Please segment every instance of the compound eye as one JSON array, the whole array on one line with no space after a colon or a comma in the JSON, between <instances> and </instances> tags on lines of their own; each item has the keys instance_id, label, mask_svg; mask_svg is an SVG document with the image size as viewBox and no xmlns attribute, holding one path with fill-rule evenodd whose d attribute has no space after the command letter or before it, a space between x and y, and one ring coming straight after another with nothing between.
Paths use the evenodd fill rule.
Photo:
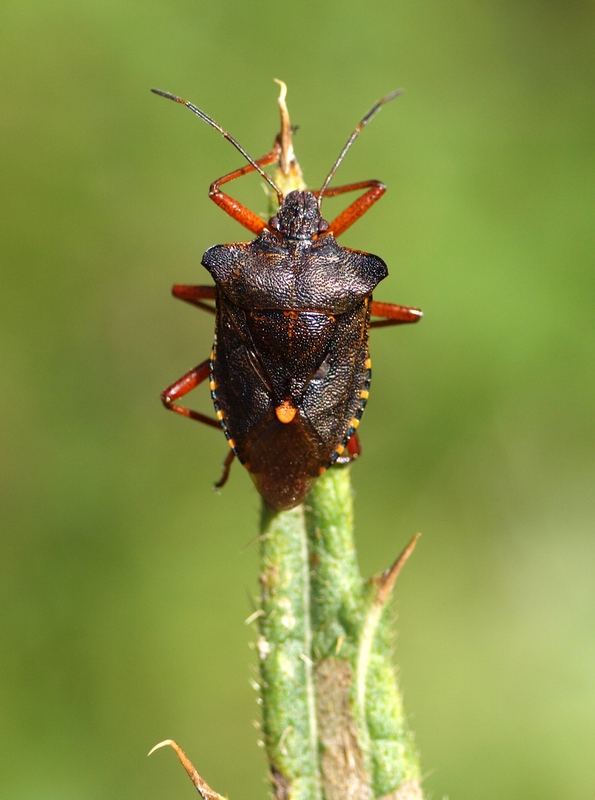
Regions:
<instances>
[{"instance_id":1,"label":"compound eye","mask_svg":"<svg viewBox=\"0 0 595 800\"><path fill-rule=\"evenodd\" d=\"M269 229L277 231L281 230L280 229L280 221L278 217L279 216L273 216L273 217L269 219L268 225Z\"/></svg>"},{"instance_id":2,"label":"compound eye","mask_svg":"<svg viewBox=\"0 0 595 800\"><path fill-rule=\"evenodd\" d=\"M322 219L321 218L318 224L318 232L321 233L326 232L329 228L330 226L327 220Z\"/></svg>"}]
</instances>

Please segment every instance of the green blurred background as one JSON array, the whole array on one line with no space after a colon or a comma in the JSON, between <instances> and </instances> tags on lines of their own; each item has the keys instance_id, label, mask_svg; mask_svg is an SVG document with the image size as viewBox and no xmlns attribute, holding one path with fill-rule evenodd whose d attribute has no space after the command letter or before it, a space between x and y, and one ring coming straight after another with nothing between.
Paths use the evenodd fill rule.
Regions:
<instances>
[{"instance_id":1,"label":"green blurred background","mask_svg":"<svg viewBox=\"0 0 595 800\"><path fill-rule=\"evenodd\" d=\"M592 798L595 791L595 545L593 533L593 261L594 7L588 2L390 2L219 3L192 0L4 2L0 32L2 211L2 456L0 796L9 800L191 797L192 788L171 754L144 755L156 741L177 737L213 786L234 800L266 797L265 764L251 721L259 715L252 687L254 632L244 625L256 593L258 496L238 465L220 496L210 489L227 449L223 436L162 411L159 390L209 354L213 319L169 298L172 282L204 282L200 256L210 244L246 239L246 232L208 201L209 182L243 163L231 146L184 109L148 93L152 85L189 97L231 131L255 157L266 151L278 129L274 76L287 81L298 155L310 185L319 186L351 130L373 101L399 85L407 90L365 130L341 168L335 183L380 177L390 188L382 202L343 237L344 244L381 254L392 272L375 297L422 307L427 318L416 328L379 330L373 336L374 383L362 430L364 456L353 469L359 550L365 575L384 569L416 529L425 534L397 587L398 632L396 654L407 705L421 750L427 793L434 798ZM251 178L235 194L260 212L267 208L259 179ZM208 410L208 392L201 389L194 405Z\"/></svg>"}]
</instances>

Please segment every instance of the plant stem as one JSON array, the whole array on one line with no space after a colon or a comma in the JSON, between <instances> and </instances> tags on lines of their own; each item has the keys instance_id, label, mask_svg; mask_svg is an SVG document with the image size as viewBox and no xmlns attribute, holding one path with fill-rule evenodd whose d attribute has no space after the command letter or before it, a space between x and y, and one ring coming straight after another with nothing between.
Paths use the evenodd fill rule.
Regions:
<instances>
[{"instance_id":1,"label":"plant stem","mask_svg":"<svg viewBox=\"0 0 595 800\"><path fill-rule=\"evenodd\" d=\"M390 621L384 611L395 576L392 570L367 583L360 577L353 539L351 491L348 468L338 467L321 477L303 507L282 513L264 509L262 523L262 594L259 646L264 737L270 764L275 797L284 800L361 800L421 798L419 762L406 722L392 659Z\"/></svg>"}]
</instances>

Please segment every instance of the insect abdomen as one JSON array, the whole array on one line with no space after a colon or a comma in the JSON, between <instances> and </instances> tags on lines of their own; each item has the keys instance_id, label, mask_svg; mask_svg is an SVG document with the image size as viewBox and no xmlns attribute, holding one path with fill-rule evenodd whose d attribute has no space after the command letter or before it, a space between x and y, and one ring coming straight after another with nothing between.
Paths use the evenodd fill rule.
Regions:
<instances>
[{"instance_id":1,"label":"insect abdomen","mask_svg":"<svg viewBox=\"0 0 595 800\"><path fill-rule=\"evenodd\" d=\"M249 470L261 494L275 508L289 508L303 501L314 481L341 453L358 424L367 398L370 375L367 347L368 301L364 301L349 313L337 316L318 312L256 310L249 313L224 299L219 308L218 325L219 336L213 363L214 398L217 413L236 454Z\"/></svg>"}]
</instances>

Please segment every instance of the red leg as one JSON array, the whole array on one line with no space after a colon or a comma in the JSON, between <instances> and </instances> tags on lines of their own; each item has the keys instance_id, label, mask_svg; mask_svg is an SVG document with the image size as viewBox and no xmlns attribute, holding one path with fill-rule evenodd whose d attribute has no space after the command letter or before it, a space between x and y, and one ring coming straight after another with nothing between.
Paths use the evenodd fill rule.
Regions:
<instances>
[{"instance_id":1,"label":"red leg","mask_svg":"<svg viewBox=\"0 0 595 800\"><path fill-rule=\"evenodd\" d=\"M400 324L418 322L423 316L422 311L416 308L401 306L396 304L372 301L370 309L371 315L381 317L382 319L370 322L370 327L375 328Z\"/></svg>"},{"instance_id":2,"label":"red leg","mask_svg":"<svg viewBox=\"0 0 595 800\"><path fill-rule=\"evenodd\" d=\"M220 425L219 421L197 412L178 405L174 401L183 397L203 382L209 377L210 367L210 363L208 359L191 370L162 392L161 397L163 403L166 408L187 417L219 429Z\"/></svg>"},{"instance_id":3,"label":"red leg","mask_svg":"<svg viewBox=\"0 0 595 800\"><path fill-rule=\"evenodd\" d=\"M255 171L255 167L251 163L232 172L213 182L209 191L209 197L230 216L257 236L267 227L265 221L259 216L230 196L220 190L221 185ZM280 148L277 144L272 151L256 161L260 167L269 165L278 162L280 157Z\"/></svg>"},{"instance_id":4,"label":"red leg","mask_svg":"<svg viewBox=\"0 0 595 800\"><path fill-rule=\"evenodd\" d=\"M214 128L237 148L250 163L246 166L220 178L210 186L209 197L227 213L256 235L260 234L267 225L260 217L237 201L221 191L219 187L223 184L254 171L259 171L277 193L279 201L283 200L278 189L268 175L262 171L262 167L279 161L282 153L282 144L276 140L273 150L259 159L254 161L235 139L214 120L193 104L173 94L157 89L152 89L155 93L187 107L195 114Z\"/></svg>"},{"instance_id":5,"label":"red leg","mask_svg":"<svg viewBox=\"0 0 595 800\"><path fill-rule=\"evenodd\" d=\"M346 448L351 460L358 458L361 454L361 445L357 433L354 433L348 442Z\"/></svg>"},{"instance_id":6,"label":"red leg","mask_svg":"<svg viewBox=\"0 0 595 800\"><path fill-rule=\"evenodd\" d=\"M336 217L330 224L327 233L333 233L336 238L360 218L373 204L379 200L386 190L385 185L376 180L366 181L327 189L324 194L324 198L340 195L352 191L357 191L366 189L365 193L358 198Z\"/></svg>"},{"instance_id":7,"label":"red leg","mask_svg":"<svg viewBox=\"0 0 595 800\"><path fill-rule=\"evenodd\" d=\"M222 488L226 483L228 479L230 471L231 465L235 456L233 450L230 450L224 462L222 474L218 481L214 485L216 489Z\"/></svg>"},{"instance_id":8,"label":"red leg","mask_svg":"<svg viewBox=\"0 0 595 800\"><path fill-rule=\"evenodd\" d=\"M341 456L337 459L336 463L341 464L346 464L358 458L361 454L361 445L356 431L348 441L345 450L345 454Z\"/></svg>"},{"instance_id":9,"label":"red leg","mask_svg":"<svg viewBox=\"0 0 595 800\"><path fill-rule=\"evenodd\" d=\"M216 288L213 286L201 286L179 285L173 285L172 290L173 296L211 313L215 313L215 308L202 301L206 300L216 300Z\"/></svg>"}]
</instances>

